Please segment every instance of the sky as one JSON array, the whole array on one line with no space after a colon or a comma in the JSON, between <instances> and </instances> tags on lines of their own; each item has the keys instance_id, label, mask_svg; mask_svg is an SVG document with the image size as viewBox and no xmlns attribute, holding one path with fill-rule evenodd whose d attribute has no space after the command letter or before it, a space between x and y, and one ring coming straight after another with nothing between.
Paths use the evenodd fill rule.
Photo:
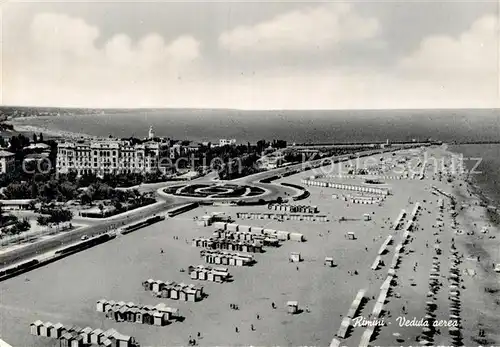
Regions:
<instances>
[{"instance_id":1,"label":"sky","mask_svg":"<svg viewBox=\"0 0 500 347\"><path fill-rule=\"evenodd\" d=\"M347 109L484 108L500 107L500 58L499 1L436 1L266 2L214 1L192 2L80 2L1 1L1 105L136 108L143 107L267 109Z\"/></svg>"}]
</instances>

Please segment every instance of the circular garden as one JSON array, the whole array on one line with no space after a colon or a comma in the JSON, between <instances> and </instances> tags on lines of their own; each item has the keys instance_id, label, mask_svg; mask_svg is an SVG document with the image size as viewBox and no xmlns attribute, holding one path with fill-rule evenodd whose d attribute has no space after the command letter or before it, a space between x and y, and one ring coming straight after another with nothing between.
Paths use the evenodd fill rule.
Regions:
<instances>
[{"instance_id":1,"label":"circular garden","mask_svg":"<svg viewBox=\"0 0 500 347\"><path fill-rule=\"evenodd\" d=\"M164 189L165 193L177 196L200 198L230 198L253 197L262 195L266 192L264 189L254 186L245 185L223 184L185 184L172 186Z\"/></svg>"}]
</instances>

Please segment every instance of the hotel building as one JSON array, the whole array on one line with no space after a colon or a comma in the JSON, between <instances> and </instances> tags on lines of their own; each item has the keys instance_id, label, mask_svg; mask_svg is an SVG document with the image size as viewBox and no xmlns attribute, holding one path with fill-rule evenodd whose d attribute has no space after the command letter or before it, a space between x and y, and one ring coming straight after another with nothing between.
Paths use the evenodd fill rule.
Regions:
<instances>
[{"instance_id":1,"label":"hotel building","mask_svg":"<svg viewBox=\"0 0 500 347\"><path fill-rule=\"evenodd\" d=\"M0 174L6 174L10 173L14 170L15 166L15 154L4 150L0 150Z\"/></svg>"},{"instance_id":2,"label":"hotel building","mask_svg":"<svg viewBox=\"0 0 500 347\"><path fill-rule=\"evenodd\" d=\"M143 174L155 172L161 168L159 161L168 144L152 141L148 141L138 144L133 144L129 141L112 139L105 140L77 141L65 141L58 144L56 168L58 173L68 173L72 171L76 172L78 176L92 173L101 177L107 174L132 173L138 173Z\"/></svg>"},{"instance_id":3,"label":"hotel building","mask_svg":"<svg viewBox=\"0 0 500 347\"><path fill-rule=\"evenodd\" d=\"M231 145L236 145L236 139L220 139L219 142L219 146L222 147L228 145L233 146Z\"/></svg>"}]
</instances>

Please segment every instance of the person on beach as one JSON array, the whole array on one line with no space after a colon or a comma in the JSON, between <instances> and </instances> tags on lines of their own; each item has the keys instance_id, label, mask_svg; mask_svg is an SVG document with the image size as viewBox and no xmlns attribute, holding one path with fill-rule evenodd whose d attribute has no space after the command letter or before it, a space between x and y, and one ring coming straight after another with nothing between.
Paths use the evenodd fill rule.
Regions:
<instances>
[{"instance_id":1,"label":"person on beach","mask_svg":"<svg viewBox=\"0 0 500 347\"><path fill-rule=\"evenodd\" d=\"M271 305L273 309L276 309L276 306L274 302L273 301Z\"/></svg>"},{"instance_id":2,"label":"person on beach","mask_svg":"<svg viewBox=\"0 0 500 347\"><path fill-rule=\"evenodd\" d=\"M235 332L238 333L239 331L238 327L235 327Z\"/></svg>"},{"instance_id":3,"label":"person on beach","mask_svg":"<svg viewBox=\"0 0 500 347\"><path fill-rule=\"evenodd\" d=\"M160 252L162 255L164 253L163 249L161 249Z\"/></svg>"},{"instance_id":4,"label":"person on beach","mask_svg":"<svg viewBox=\"0 0 500 347\"><path fill-rule=\"evenodd\" d=\"M257 317L257 320L260 320L260 315L258 313L256 317Z\"/></svg>"},{"instance_id":5,"label":"person on beach","mask_svg":"<svg viewBox=\"0 0 500 347\"><path fill-rule=\"evenodd\" d=\"M255 325L251 324L251 331L252 331L256 330L254 328L254 326Z\"/></svg>"}]
</instances>

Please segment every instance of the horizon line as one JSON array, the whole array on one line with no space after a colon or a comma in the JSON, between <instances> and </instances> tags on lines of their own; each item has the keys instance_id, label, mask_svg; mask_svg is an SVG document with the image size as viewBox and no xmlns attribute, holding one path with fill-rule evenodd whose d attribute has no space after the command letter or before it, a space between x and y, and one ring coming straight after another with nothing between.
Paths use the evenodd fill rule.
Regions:
<instances>
[{"instance_id":1,"label":"horizon line","mask_svg":"<svg viewBox=\"0 0 500 347\"><path fill-rule=\"evenodd\" d=\"M6 108L29 108L62 109L74 110L78 109L89 110L194 110L198 111L209 110L234 111L241 111L248 112L252 111L267 112L272 111L277 112L284 111L288 112L313 111L414 111L437 110L500 110L500 107L441 107L431 108L427 107L419 108L316 108L304 109L270 108L258 108L252 109L220 107L91 107L69 106L45 106L23 105L0 105L0 110Z\"/></svg>"}]
</instances>

